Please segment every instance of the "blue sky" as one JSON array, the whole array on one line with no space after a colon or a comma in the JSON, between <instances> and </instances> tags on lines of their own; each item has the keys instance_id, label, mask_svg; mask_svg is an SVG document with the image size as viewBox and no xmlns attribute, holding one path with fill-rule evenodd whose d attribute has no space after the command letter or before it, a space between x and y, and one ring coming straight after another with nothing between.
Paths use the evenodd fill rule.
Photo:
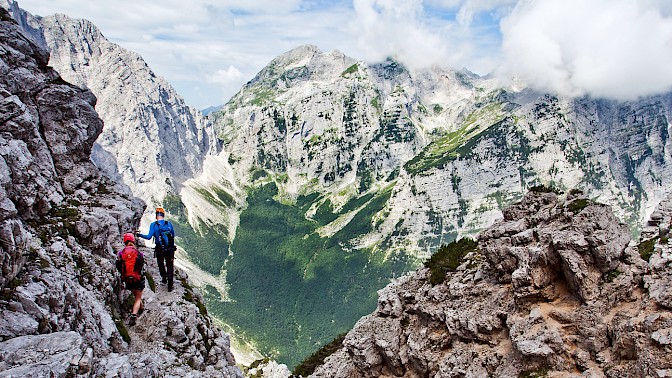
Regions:
<instances>
[{"instance_id":1,"label":"blue sky","mask_svg":"<svg viewBox=\"0 0 672 378\"><path fill-rule=\"evenodd\" d=\"M154 71L168 80L191 106L201 108L224 103L273 58L302 44L314 44L324 51L337 49L356 59L372 63L392 55L411 68L440 65L458 68L465 67L480 74L492 73L505 80L515 77L536 88L568 95L590 95L625 100L672 89L672 1L666 0L285 0L114 0L107 1L75 0L20 0L19 5L33 14L45 16L55 13L63 13L75 18L85 18L97 25L108 39L128 49L140 53Z\"/></svg>"}]
</instances>

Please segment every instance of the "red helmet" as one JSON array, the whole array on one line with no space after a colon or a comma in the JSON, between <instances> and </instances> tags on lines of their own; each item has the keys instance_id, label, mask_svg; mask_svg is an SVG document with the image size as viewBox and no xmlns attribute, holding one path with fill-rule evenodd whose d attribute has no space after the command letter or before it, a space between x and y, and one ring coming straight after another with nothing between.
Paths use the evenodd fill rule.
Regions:
<instances>
[{"instance_id":1,"label":"red helmet","mask_svg":"<svg viewBox=\"0 0 672 378\"><path fill-rule=\"evenodd\" d=\"M125 233L123 236L123 242L125 243L130 241L135 243L135 238L133 234L131 233Z\"/></svg>"}]
</instances>

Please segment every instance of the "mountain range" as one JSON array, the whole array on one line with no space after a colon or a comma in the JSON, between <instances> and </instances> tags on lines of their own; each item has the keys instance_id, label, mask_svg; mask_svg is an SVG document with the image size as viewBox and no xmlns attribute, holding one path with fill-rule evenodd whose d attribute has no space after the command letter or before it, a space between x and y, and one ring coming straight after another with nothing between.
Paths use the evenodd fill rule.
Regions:
<instances>
[{"instance_id":1,"label":"mountain range","mask_svg":"<svg viewBox=\"0 0 672 378\"><path fill-rule=\"evenodd\" d=\"M239 91L229 102L206 117L187 106L164 79L157 77L138 55L108 41L92 23L59 15L35 18L24 12L18 18L25 31L51 50L49 62L64 79L96 94L96 110L106 124L92 149L91 160L111 178L122 182L151 207L163 204L176 226L184 263L203 288L209 310L242 337L253 341L264 354L274 355L291 366L353 324L376 307L376 292L392 279L416 268L442 245L480 233L503 216L504 208L520 200L527 191L542 184L563 192L580 189L591 201L609 204L632 236L638 237L644 220L668 193L671 179L669 134L672 93L626 102L589 98L568 98L533 91L521 83L505 86L490 78L442 67L412 71L393 59L377 63L364 63L337 51L323 52L314 46L301 46L274 59Z\"/></svg>"}]
</instances>

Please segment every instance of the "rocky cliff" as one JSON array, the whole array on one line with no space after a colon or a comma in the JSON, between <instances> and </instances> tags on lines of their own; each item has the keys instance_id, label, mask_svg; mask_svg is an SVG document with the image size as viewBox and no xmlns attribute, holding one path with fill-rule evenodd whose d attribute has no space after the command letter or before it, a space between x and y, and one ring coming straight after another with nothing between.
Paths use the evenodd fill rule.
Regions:
<instances>
[{"instance_id":1,"label":"rocky cliff","mask_svg":"<svg viewBox=\"0 0 672 378\"><path fill-rule=\"evenodd\" d=\"M565 190L582 189L590 199L609 204L635 235L641 222L668 191L672 180L669 128L672 105L671 93L623 103L589 98L564 98L516 87L501 88L493 81L465 71L437 68L413 72L392 59L369 65L336 51L324 52L313 46L302 46L273 60L219 111L211 115L217 142L197 114L188 109L161 78L156 77L136 55L108 42L92 24L58 15L34 21L24 14L22 24L33 35L42 33L53 52L51 62L68 79L95 92L106 127L93 150L94 161L114 177L120 177L149 203L160 202L166 193L177 194L164 201L185 235L179 241L193 262L208 273L203 280L219 290L213 301L232 299L223 308L240 310L239 319L256 319L250 314L265 312L269 304L258 297L273 296L285 305L261 321L268 323L251 337L280 340L269 332L279 320L294 319L291 336L266 350L297 349L292 342L316 345L325 341L311 332L345 315L320 314L308 325L304 309L317 301L305 294L296 299L296 292L311 293L312 270L321 272L315 282L326 283L332 307L343 309L353 293L340 294L341 289L362 288L371 295L390 277L407 270L408 263L394 265L397 258L428 257L441 245L461 236L474 235L500 218L505 207L521 198L528 188L543 183ZM275 266L286 263L289 258L293 269L275 269L265 277L276 285L259 285L258 265ZM379 268L375 282L364 282L372 265ZM281 214L287 225L276 218L259 220L258 214ZM291 282L287 290L277 289L284 280ZM345 271L338 264L348 261Z\"/></svg>"},{"instance_id":2,"label":"rocky cliff","mask_svg":"<svg viewBox=\"0 0 672 378\"><path fill-rule=\"evenodd\" d=\"M131 188L133 194L148 203L150 208L161 204L166 195L179 193L183 182L201 172L205 156L215 151L218 145L211 128L201 113L187 106L166 80L156 75L138 54L125 49L105 38L95 25L86 20L75 20L61 14L45 17L35 17L19 8L12 0L7 4L14 16L35 40L41 40L50 51L50 65L68 82L90 90L98 99L96 110L105 124L105 128L96 141L92 153L94 163L116 181L123 182Z\"/></svg>"},{"instance_id":3,"label":"rocky cliff","mask_svg":"<svg viewBox=\"0 0 672 378\"><path fill-rule=\"evenodd\" d=\"M567 190L578 187L594 199L613 206L619 219L626 221L636 235L640 224L664 196L672 178L667 168L671 163L669 129L672 97L670 93L625 103L587 98L564 98L513 87L499 87L494 81L462 71L436 68L412 72L393 60L368 65L335 51L323 52L312 46L302 46L273 60L212 118L224 145L222 153L236 174L236 181L241 187L274 178L280 187L280 198L290 202L302 195L319 193L306 217L327 209L336 214L351 201L392 189L391 195L372 232L353 239L353 246L384 248L427 257L441 244L459 235L473 235L499 218L503 207L520 199L527 189L541 183ZM333 234L347 224L342 218L325 229L325 234ZM224 187L236 199L241 194Z\"/></svg>"},{"instance_id":4,"label":"rocky cliff","mask_svg":"<svg viewBox=\"0 0 672 378\"><path fill-rule=\"evenodd\" d=\"M94 110L97 98L89 91L68 83L48 66L49 54L24 33L4 8L0 8L0 182L0 377L49 377L81 376L241 376L228 349L228 337L215 327L206 313L200 298L182 276L182 284L171 294L146 288L146 312L131 331L124 326L125 294L115 282L114 250L120 247L120 234L135 228L145 204L123 192L89 160L92 148L103 129L103 123Z\"/></svg>"},{"instance_id":5,"label":"rocky cliff","mask_svg":"<svg viewBox=\"0 0 672 378\"><path fill-rule=\"evenodd\" d=\"M375 312L361 319L345 338L340 349L329 357L312 377L470 377L575 376L598 377L663 377L672 375L672 359L669 354L672 317L669 289L672 284L672 250L668 243L671 208L669 199L662 203L647 227L646 240L639 244L631 243L627 227L619 222L609 207L589 201L582 192L574 191L562 198L553 193L531 192L519 202L503 211L503 218L479 234L472 248L449 248L426 267L395 281L379 292L378 306Z\"/></svg>"}]
</instances>

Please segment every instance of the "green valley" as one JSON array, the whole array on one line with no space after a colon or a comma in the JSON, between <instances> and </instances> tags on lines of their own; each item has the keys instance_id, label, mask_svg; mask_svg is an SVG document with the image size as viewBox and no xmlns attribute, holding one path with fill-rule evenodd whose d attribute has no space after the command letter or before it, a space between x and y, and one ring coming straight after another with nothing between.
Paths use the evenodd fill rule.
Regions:
<instances>
[{"instance_id":1,"label":"green valley","mask_svg":"<svg viewBox=\"0 0 672 378\"><path fill-rule=\"evenodd\" d=\"M375 252L369 249L355 249L350 245L352 238L370 232L374 227L373 218L385 205L390 195L390 189L356 198L334 214L328 201L321 206L313 219L307 219L305 213L319 198L316 194L301 196L291 205L276 201L274 197L278 192L276 184L270 183L250 190L248 197L248 207L242 212L235 239L230 247L231 254L223 265L226 270L229 300L222 301L218 292L212 287L206 287L205 295L209 310L215 316L231 326L247 340L251 340L260 351L292 367L338 335L350 329L359 318L375 309L378 289L384 287L390 280L417 266L418 262L407 256L396 255L386 258L383 250ZM220 248L209 256L219 256L224 261L228 254L226 240L216 232L208 232L208 245L201 244L181 222L179 227L185 237L179 241L201 268L216 274L218 267L212 259L205 259L204 249ZM346 226L329 238L321 236L315 231L342 214L355 209L360 209Z\"/></svg>"}]
</instances>

